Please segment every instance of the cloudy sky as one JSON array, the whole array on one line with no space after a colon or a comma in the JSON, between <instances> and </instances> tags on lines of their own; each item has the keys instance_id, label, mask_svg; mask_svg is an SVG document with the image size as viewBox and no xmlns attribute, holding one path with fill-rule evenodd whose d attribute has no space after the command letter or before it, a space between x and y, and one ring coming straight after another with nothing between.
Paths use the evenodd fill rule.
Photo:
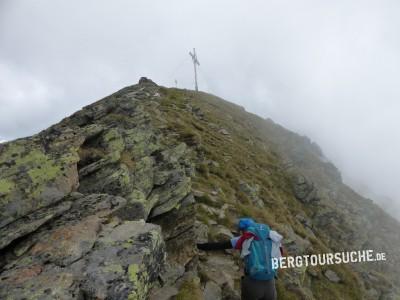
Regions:
<instances>
[{"instance_id":1,"label":"cloudy sky","mask_svg":"<svg viewBox=\"0 0 400 300\"><path fill-rule=\"evenodd\" d=\"M8 140L29 135L47 127L82 107L123 87L135 83L143 75L162 85L173 87L178 80L178 87L193 88L192 67L188 51L196 46L200 63L199 78L200 89L245 106L247 110L268 117L294 131L307 135L321 146L324 152L341 170L346 181L366 192L389 197L400 202L400 191L397 186L400 178L400 18L400 2L396 0L356 1L259 0L143 1L118 1L0 0L0 140Z\"/></svg>"}]
</instances>

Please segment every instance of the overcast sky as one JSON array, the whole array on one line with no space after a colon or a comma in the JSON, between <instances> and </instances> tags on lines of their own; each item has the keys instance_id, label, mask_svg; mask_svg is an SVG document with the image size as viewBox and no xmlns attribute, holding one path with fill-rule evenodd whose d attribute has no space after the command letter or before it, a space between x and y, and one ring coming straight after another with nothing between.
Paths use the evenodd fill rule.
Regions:
<instances>
[{"instance_id":1,"label":"overcast sky","mask_svg":"<svg viewBox=\"0 0 400 300\"><path fill-rule=\"evenodd\" d=\"M400 1L377 0L311 1L301 0L251 1L235 0L167 1L163 0L143 1L115 1L0 0L0 140L8 140L33 134L88 104L125 86L136 83L141 76L148 76L160 85L175 86L174 80L178 80L178 87L193 88L192 67L188 51L196 47L200 63L199 78L200 89L242 105L249 111L268 117L292 130L308 136L320 145L327 157L339 167L346 181L375 194L388 196L400 202L399 180L400 176Z\"/></svg>"}]
</instances>

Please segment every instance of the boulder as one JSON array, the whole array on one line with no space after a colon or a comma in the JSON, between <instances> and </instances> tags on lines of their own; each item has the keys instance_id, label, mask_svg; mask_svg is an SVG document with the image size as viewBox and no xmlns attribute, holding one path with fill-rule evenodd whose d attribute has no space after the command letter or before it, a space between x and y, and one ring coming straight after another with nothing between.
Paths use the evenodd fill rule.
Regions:
<instances>
[{"instance_id":1,"label":"boulder","mask_svg":"<svg viewBox=\"0 0 400 300\"><path fill-rule=\"evenodd\" d=\"M317 194L317 190L312 181L308 180L305 176L301 175L297 175L292 178L292 184L294 193L296 198L302 202L305 203L319 202L319 198Z\"/></svg>"},{"instance_id":2,"label":"boulder","mask_svg":"<svg viewBox=\"0 0 400 300\"><path fill-rule=\"evenodd\" d=\"M85 268L85 277L83 285L84 292L94 298L107 299L145 299L154 283L156 282L162 267L165 260L164 243L161 236L161 230L158 226L135 221L126 221L116 227L108 226L102 231L102 235L98 240L95 247L87 259L87 264Z\"/></svg>"}]
</instances>

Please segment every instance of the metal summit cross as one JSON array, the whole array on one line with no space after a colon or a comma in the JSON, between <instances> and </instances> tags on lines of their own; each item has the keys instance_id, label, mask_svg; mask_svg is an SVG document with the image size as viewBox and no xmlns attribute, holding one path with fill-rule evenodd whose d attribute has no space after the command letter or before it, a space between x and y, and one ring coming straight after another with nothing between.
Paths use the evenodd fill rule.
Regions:
<instances>
[{"instance_id":1,"label":"metal summit cross","mask_svg":"<svg viewBox=\"0 0 400 300\"><path fill-rule=\"evenodd\" d=\"M193 48L193 53L189 52L189 53L192 58L193 63L194 67L195 81L195 90L198 91L197 74L197 70L196 65L200 66L200 64L197 58L196 51L195 53L195 48Z\"/></svg>"}]
</instances>

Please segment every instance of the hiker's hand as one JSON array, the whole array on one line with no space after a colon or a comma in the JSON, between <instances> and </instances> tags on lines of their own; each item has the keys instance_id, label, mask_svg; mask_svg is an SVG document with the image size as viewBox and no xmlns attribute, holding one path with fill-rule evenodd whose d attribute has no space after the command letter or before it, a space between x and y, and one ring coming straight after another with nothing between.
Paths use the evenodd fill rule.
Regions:
<instances>
[{"instance_id":1,"label":"hiker's hand","mask_svg":"<svg viewBox=\"0 0 400 300\"><path fill-rule=\"evenodd\" d=\"M207 251L207 250L211 250L210 248L210 244L208 243L200 243L202 244L197 244L197 248L200 250Z\"/></svg>"},{"instance_id":2,"label":"hiker's hand","mask_svg":"<svg viewBox=\"0 0 400 300\"><path fill-rule=\"evenodd\" d=\"M232 246L230 240L226 240L226 241L210 243L203 243L197 244L197 248L200 250L206 251L215 250L219 250L232 249Z\"/></svg>"}]
</instances>

